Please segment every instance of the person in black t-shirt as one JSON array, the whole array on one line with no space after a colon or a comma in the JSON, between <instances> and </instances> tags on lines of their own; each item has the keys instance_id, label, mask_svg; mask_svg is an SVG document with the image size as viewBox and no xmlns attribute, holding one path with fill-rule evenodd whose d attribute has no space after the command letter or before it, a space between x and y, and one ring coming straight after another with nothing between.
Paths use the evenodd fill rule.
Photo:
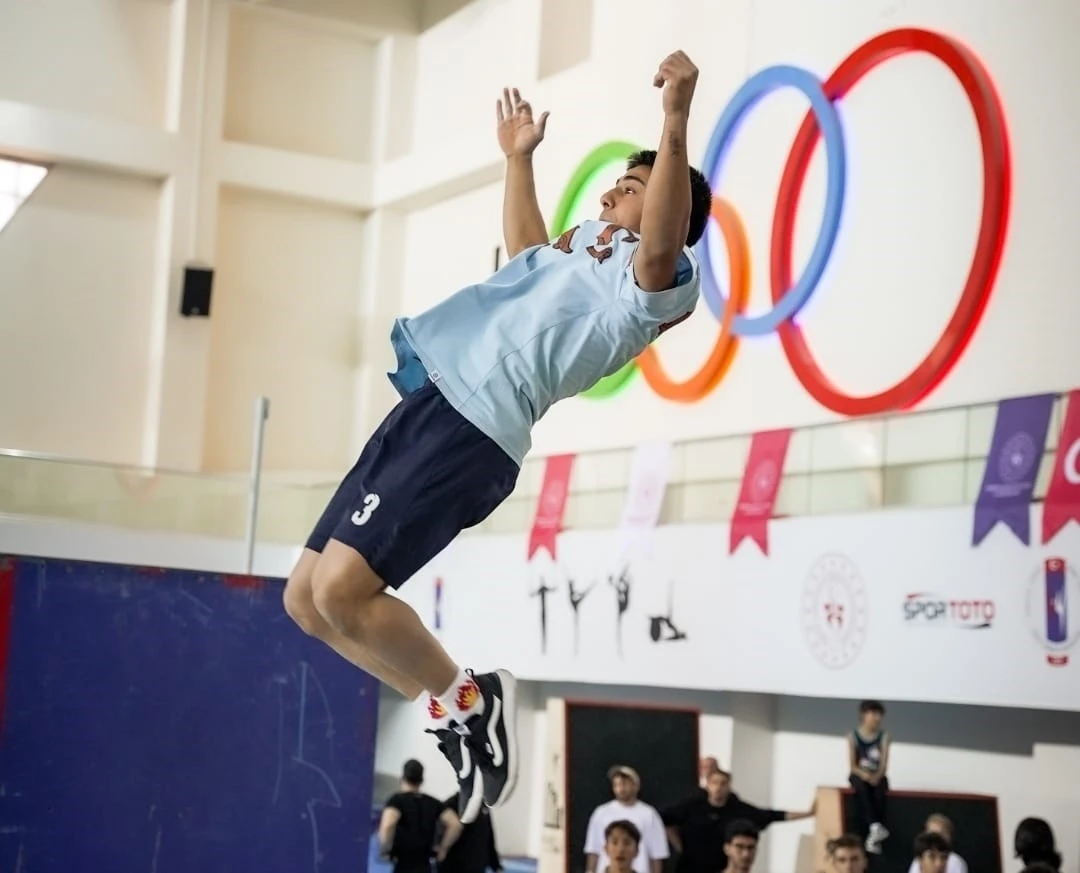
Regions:
<instances>
[{"instance_id":1,"label":"person in black t-shirt","mask_svg":"<svg viewBox=\"0 0 1080 873\"><path fill-rule=\"evenodd\" d=\"M759 808L743 801L730 788L731 776L728 772L717 769L708 775L704 792L699 790L681 803L662 811L662 818L667 830L670 843L679 853L675 868L678 873L713 873L724 868L726 856L724 850L726 830L733 821L747 821L759 830L763 830L774 822L796 820L814 816L814 808L804 813Z\"/></svg>"},{"instance_id":2,"label":"person in black t-shirt","mask_svg":"<svg viewBox=\"0 0 1080 873\"><path fill-rule=\"evenodd\" d=\"M456 813L447 811L437 799L421 792L424 770L420 761L410 760L404 764L400 790L386 801L380 821L378 835L381 851L392 861L394 873L430 873L432 855L441 861L463 830ZM442 837L436 849L436 829L441 822L445 828Z\"/></svg>"},{"instance_id":3,"label":"person in black t-shirt","mask_svg":"<svg viewBox=\"0 0 1080 873\"><path fill-rule=\"evenodd\" d=\"M502 863L496 847L493 824L488 807L483 806L476 820L464 826L461 834L448 850L438 866L438 873L483 873L487 870L502 873ZM459 799L459 795L456 794L444 802L444 816L448 811L456 820Z\"/></svg>"}]
</instances>

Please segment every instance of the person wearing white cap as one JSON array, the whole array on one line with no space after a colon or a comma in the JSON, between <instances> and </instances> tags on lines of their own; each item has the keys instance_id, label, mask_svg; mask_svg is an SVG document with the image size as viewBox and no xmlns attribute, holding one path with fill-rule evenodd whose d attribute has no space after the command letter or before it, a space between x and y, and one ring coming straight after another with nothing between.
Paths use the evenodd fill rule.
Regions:
<instances>
[{"instance_id":1,"label":"person wearing white cap","mask_svg":"<svg viewBox=\"0 0 1080 873\"><path fill-rule=\"evenodd\" d=\"M654 807L638 799L641 781L637 771L626 765L618 765L610 768L607 774L612 786L613 800L597 807L590 816L584 848L587 873L604 873L610 862L605 853L605 829L614 821L630 821L637 827L641 835L638 852L633 862L634 873L660 873L664 860L669 857L669 847L662 819Z\"/></svg>"}]
</instances>

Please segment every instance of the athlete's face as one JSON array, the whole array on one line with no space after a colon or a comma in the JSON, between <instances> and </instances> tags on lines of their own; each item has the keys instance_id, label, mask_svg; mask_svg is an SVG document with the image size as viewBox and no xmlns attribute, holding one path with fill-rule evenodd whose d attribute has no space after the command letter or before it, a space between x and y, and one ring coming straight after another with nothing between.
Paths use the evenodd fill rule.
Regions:
<instances>
[{"instance_id":1,"label":"athlete's face","mask_svg":"<svg viewBox=\"0 0 1080 873\"><path fill-rule=\"evenodd\" d=\"M647 166L638 166L626 172L617 182L614 187L603 194L600 201L601 206L600 221L611 222L636 232L640 232L645 190L652 169Z\"/></svg>"}]
</instances>

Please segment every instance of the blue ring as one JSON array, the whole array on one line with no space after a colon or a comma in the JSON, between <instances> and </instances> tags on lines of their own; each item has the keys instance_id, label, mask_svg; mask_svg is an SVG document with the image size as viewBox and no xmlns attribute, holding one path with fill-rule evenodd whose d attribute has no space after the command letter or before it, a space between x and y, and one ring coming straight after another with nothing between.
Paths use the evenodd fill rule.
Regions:
<instances>
[{"instance_id":1,"label":"blue ring","mask_svg":"<svg viewBox=\"0 0 1080 873\"><path fill-rule=\"evenodd\" d=\"M747 80L732 98L718 121L708 144L702 166L714 190L718 190L718 178L723 160L741 121L765 96L782 87L794 87L808 98L824 140L828 165L826 198L821 229L805 270L796 282L770 310L758 316L735 315L732 328L734 334L740 336L761 336L773 333L781 324L797 315L812 295L823 275L837 239L845 195L846 173L846 148L839 116L833 103L824 93L821 81L807 70L787 65L780 65L763 69ZM709 251L708 234L701 237L702 293L709 308L718 321L722 321L726 300L717 280L717 271Z\"/></svg>"}]
</instances>

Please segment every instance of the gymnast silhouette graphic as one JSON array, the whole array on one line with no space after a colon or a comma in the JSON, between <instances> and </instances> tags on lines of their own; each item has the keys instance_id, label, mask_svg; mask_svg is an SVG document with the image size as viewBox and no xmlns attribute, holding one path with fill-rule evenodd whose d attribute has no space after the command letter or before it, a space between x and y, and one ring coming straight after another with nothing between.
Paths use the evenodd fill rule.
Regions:
<instances>
[{"instance_id":1,"label":"gymnast silhouette graphic","mask_svg":"<svg viewBox=\"0 0 1080 873\"><path fill-rule=\"evenodd\" d=\"M621 658L623 654L622 643L622 630L623 618L629 607L630 599L631 581L629 577L628 570L624 568L618 577L609 576L608 582L615 591L617 608L616 623L616 651Z\"/></svg>"},{"instance_id":2,"label":"gymnast silhouette graphic","mask_svg":"<svg viewBox=\"0 0 1080 873\"><path fill-rule=\"evenodd\" d=\"M579 648L580 616L579 609L581 604L588 595L595 587L595 582L583 590L577 588L573 580L569 578L568 585L569 602L574 615L574 655L579 654Z\"/></svg>"},{"instance_id":3,"label":"gymnast silhouette graphic","mask_svg":"<svg viewBox=\"0 0 1080 873\"><path fill-rule=\"evenodd\" d=\"M545 579L541 578L540 583L536 590L531 592L530 596L538 598L540 603L540 622L541 652L546 654L547 632L547 595L557 591L556 587L547 585Z\"/></svg>"}]
</instances>

